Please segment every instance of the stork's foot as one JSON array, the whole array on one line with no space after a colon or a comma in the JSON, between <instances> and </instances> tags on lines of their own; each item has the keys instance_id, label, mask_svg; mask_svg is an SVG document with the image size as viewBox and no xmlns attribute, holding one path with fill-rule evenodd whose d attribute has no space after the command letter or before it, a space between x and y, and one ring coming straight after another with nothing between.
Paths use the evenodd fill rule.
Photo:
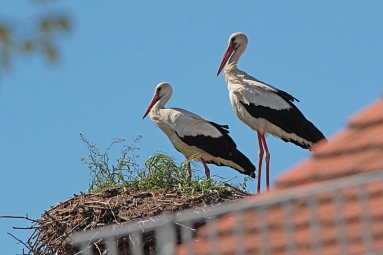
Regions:
<instances>
[{"instance_id":1,"label":"stork's foot","mask_svg":"<svg viewBox=\"0 0 383 255\"><path fill-rule=\"evenodd\" d=\"M192 173L190 165L190 162L188 162L187 171L188 169L187 179L191 179L192 177Z\"/></svg>"},{"instance_id":2,"label":"stork's foot","mask_svg":"<svg viewBox=\"0 0 383 255\"><path fill-rule=\"evenodd\" d=\"M205 174L207 179L210 179L210 171L207 165L205 160L202 158L201 159L201 163L202 161L205 170Z\"/></svg>"}]
</instances>

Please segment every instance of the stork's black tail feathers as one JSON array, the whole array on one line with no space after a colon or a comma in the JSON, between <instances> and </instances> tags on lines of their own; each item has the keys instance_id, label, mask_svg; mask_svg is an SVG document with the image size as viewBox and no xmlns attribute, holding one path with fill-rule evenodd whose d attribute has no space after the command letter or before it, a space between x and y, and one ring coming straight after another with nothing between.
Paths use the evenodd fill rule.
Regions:
<instances>
[{"instance_id":1,"label":"stork's black tail feathers","mask_svg":"<svg viewBox=\"0 0 383 255\"><path fill-rule=\"evenodd\" d=\"M248 158L242 153L237 149L235 150L233 150L233 154L231 160L240 166L246 171L244 172L240 171L242 170L236 169L241 173L247 175L253 178L255 178L255 172L256 168Z\"/></svg>"},{"instance_id":2,"label":"stork's black tail feathers","mask_svg":"<svg viewBox=\"0 0 383 255\"><path fill-rule=\"evenodd\" d=\"M323 139L327 141L327 140L321 131L311 122L305 118L299 118L299 123L297 119L297 125L296 131L299 131L299 133L297 132L301 137L309 141L314 144L315 144ZM282 140L286 142L290 142L304 149L310 149L310 145L305 143L301 143L291 139L281 138Z\"/></svg>"},{"instance_id":3,"label":"stork's black tail feathers","mask_svg":"<svg viewBox=\"0 0 383 255\"><path fill-rule=\"evenodd\" d=\"M241 173L249 176L255 178L255 172L256 168L252 163L243 153L238 150L236 145L232 138L229 135L228 125L220 125L216 123L212 122L209 123L213 125L213 126L217 128L222 134L227 142L226 143L226 147L227 147L225 151L229 151L230 152L227 158L224 158L232 161L244 169L244 172L242 169L238 169L234 168L236 170ZM213 162L209 162L214 164L216 164Z\"/></svg>"}]
</instances>

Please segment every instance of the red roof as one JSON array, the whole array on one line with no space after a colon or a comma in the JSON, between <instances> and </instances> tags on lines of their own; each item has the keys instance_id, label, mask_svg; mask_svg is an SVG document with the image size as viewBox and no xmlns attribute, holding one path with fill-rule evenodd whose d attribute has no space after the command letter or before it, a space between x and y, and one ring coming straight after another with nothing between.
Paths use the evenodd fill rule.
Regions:
<instances>
[{"instance_id":1,"label":"red roof","mask_svg":"<svg viewBox=\"0 0 383 255\"><path fill-rule=\"evenodd\" d=\"M263 254L263 251L270 251L264 254L313 254L313 248L316 242L320 243L320 254L364 254L366 242L370 242L373 251L383 251L383 182L374 182L366 185L366 200L361 204L360 189L354 187L342 190L340 194L342 201L341 205L334 203L334 194L329 192L318 195L314 213L308 197L304 197L294 200L291 204L291 211L288 217L282 203L264 207L264 211L254 210L245 211L240 214L240 222L236 221L234 214L227 215L217 220L216 227L217 245L211 243L208 234L209 227L205 226L199 229L196 237L190 245L193 254L212 254L214 249L218 249L219 254L235 254L239 246L247 254ZM255 201L266 201L273 197L282 195L290 190L305 193L308 188L321 186L320 182L348 176L360 173L374 171L383 169L383 100L378 100L351 118L347 128L330 138L328 144L318 144L311 158L289 170L279 178L270 193L250 198L248 202ZM360 219L367 216L365 212L368 212L371 241L366 236L366 223ZM286 234L286 218L290 218L291 235ZM186 245L180 245L177 250L177 254L186 254ZM238 226L242 227L242 238L238 238L234 233ZM313 229L313 218L317 220L318 230ZM344 227L341 232L338 224L341 220Z\"/></svg>"},{"instance_id":2,"label":"red roof","mask_svg":"<svg viewBox=\"0 0 383 255\"><path fill-rule=\"evenodd\" d=\"M278 179L275 186L276 190L288 188L322 181L331 180L335 178L348 176L359 173L383 169L383 100L378 100L365 109L358 113L349 121L348 128L340 132L333 137L329 139L329 144L325 145L319 144L315 150L311 158L296 166L289 170Z\"/></svg>"}]
</instances>

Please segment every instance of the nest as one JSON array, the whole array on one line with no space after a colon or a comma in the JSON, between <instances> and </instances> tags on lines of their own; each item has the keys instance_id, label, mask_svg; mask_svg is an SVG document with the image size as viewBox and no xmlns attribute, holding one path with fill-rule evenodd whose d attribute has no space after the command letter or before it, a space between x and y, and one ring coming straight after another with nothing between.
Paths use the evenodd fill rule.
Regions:
<instances>
[{"instance_id":1,"label":"nest","mask_svg":"<svg viewBox=\"0 0 383 255\"><path fill-rule=\"evenodd\" d=\"M178 191L166 190L138 191L123 189L108 189L96 194L80 194L56 205L42 215L33 233L27 242L30 250L29 254L49 255L52 254L77 254L81 251L76 247L73 247L70 242L71 234L77 231L82 231L101 227L112 224L120 224L138 218L154 218L164 212L172 212L192 208L200 208L208 205L220 203L225 201L241 199L245 195L230 191L217 191L201 195L182 194ZM153 235L145 234L143 237L143 243L145 254L155 254L154 246L155 247ZM120 254L129 254L128 241L120 237L118 243ZM94 246L95 254L105 254L105 250L101 239Z\"/></svg>"}]
</instances>

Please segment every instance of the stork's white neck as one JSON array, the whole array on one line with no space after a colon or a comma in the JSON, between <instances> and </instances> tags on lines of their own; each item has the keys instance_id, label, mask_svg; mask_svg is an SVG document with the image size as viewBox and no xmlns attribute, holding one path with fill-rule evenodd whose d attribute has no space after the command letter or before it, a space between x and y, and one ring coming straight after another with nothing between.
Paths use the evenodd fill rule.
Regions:
<instances>
[{"instance_id":1,"label":"stork's white neck","mask_svg":"<svg viewBox=\"0 0 383 255\"><path fill-rule=\"evenodd\" d=\"M224 72L224 76L227 83L229 84L230 76L236 77L236 73L241 72L237 67L237 64L240 58L246 49L247 45L247 42L243 42L234 52L228 61L227 65L225 67Z\"/></svg>"},{"instance_id":2,"label":"stork's white neck","mask_svg":"<svg viewBox=\"0 0 383 255\"><path fill-rule=\"evenodd\" d=\"M234 52L230 58L227 64L227 66L232 65L237 65L237 63L242 55L246 49L247 45L247 43L243 43L237 48L236 48Z\"/></svg>"},{"instance_id":3,"label":"stork's white neck","mask_svg":"<svg viewBox=\"0 0 383 255\"><path fill-rule=\"evenodd\" d=\"M166 92L168 93L163 94L159 100L154 105L150 111L149 115L154 122L156 122L155 120L159 119L161 114L161 110L166 108L165 107L166 103L168 102L172 95L172 91L170 90Z\"/></svg>"}]
</instances>

